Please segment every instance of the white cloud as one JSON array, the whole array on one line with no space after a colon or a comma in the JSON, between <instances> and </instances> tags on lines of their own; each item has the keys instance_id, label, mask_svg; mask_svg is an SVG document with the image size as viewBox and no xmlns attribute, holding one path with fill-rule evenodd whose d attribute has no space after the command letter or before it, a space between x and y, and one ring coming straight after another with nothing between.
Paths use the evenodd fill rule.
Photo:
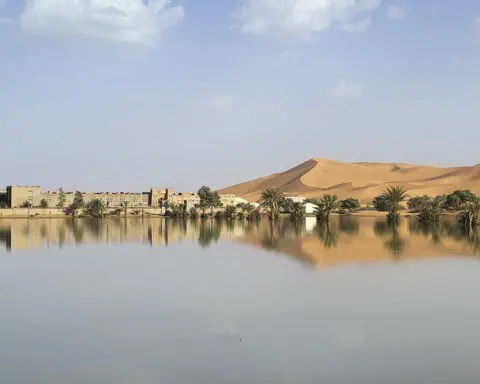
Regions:
<instances>
[{"instance_id":1,"label":"white cloud","mask_svg":"<svg viewBox=\"0 0 480 384\"><path fill-rule=\"evenodd\" d=\"M180 5L172 6L170 0L102 0L29 0L21 16L21 25L23 29L33 33L56 35L72 35L95 39L99 39L140 44L153 46L157 44L161 39L165 30L179 23L184 18L184 8Z\"/></svg>"},{"instance_id":2,"label":"white cloud","mask_svg":"<svg viewBox=\"0 0 480 384\"><path fill-rule=\"evenodd\" d=\"M340 99L346 99L351 100L358 99L362 96L364 89L363 84L359 82L352 82L345 79L340 79L338 83L334 87L331 92L332 97Z\"/></svg>"},{"instance_id":3,"label":"white cloud","mask_svg":"<svg viewBox=\"0 0 480 384\"><path fill-rule=\"evenodd\" d=\"M405 9L401 7L396 5L392 5L387 8L386 14L387 18L392 19L401 19L405 17L407 13Z\"/></svg>"},{"instance_id":4,"label":"white cloud","mask_svg":"<svg viewBox=\"0 0 480 384\"><path fill-rule=\"evenodd\" d=\"M347 30L352 28L351 26L358 22L358 18L375 10L380 6L381 0L244 0L244 5L237 8L232 15L243 33L256 35L275 33L285 33L305 37L310 37L312 33L326 30L336 23ZM365 29L365 20L363 25Z\"/></svg>"}]
</instances>

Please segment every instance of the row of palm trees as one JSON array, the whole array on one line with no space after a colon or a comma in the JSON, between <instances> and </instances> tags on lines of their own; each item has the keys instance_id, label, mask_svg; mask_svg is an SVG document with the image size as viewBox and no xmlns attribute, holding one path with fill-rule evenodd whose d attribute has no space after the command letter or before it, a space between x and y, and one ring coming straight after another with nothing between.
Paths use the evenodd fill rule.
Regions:
<instances>
[{"instance_id":1,"label":"row of palm trees","mask_svg":"<svg viewBox=\"0 0 480 384\"><path fill-rule=\"evenodd\" d=\"M402 207L401 203L409 198L408 191L402 186L399 185L395 186L388 186L379 197L386 202L389 209L387 215L387 222L392 225L398 225L400 218L400 211ZM442 196L426 199L421 208L419 215L419 219L422 223L429 224L435 224L439 222L442 215L445 211L446 197ZM335 195L326 194L321 198L307 200L315 205L314 213L319 222L329 223L331 215L339 210L340 206L340 202ZM459 215L459 224L471 230L480 224L480 198L472 195L471 199L463 204L462 211ZM279 189L265 189L261 196L260 204L268 213L271 220L278 218L282 201L285 197ZM294 219L301 219L304 215L304 203L294 203L290 205L290 217Z\"/></svg>"}]
</instances>

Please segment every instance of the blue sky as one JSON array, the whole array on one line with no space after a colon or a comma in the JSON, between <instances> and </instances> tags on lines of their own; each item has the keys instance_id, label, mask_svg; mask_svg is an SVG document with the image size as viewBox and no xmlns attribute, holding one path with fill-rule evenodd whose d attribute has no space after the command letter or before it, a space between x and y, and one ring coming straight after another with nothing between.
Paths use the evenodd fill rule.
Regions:
<instances>
[{"instance_id":1,"label":"blue sky","mask_svg":"<svg viewBox=\"0 0 480 384\"><path fill-rule=\"evenodd\" d=\"M45 188L104 190L142 190L154 186L168 186L181 190L195 190L203 184L221 187L286 169L315 156L344 161L384 161L444 165L470 165L480 163L478 144L480 137L480 2L473 0L242 0L217 2L192 0L165 1L119 0L0 0L0 132L2 139L2 161L0 167L0 184L39 184Z\"/></svg>"}]
</instances>

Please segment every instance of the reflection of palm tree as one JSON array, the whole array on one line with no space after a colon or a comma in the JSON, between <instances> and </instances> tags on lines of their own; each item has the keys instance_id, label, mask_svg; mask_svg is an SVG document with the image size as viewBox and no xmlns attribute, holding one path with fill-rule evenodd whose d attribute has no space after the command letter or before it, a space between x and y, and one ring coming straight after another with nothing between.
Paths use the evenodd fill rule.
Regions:
<instances>
[{"instance_id":1,"label":"reflection of palm tree","mask_svg":"<svg viewBox=\"0 0 480 384\"><path fill-rule=\"evenodd\" d=\"M46 225L44 224L42 224L40 230L40 236L42 240L46 239L48 234L48 229Z\"/></svg>"},{"instance_id":2,"label":"reflection of palm tree","mask_svg":"<svg viewBox=\"0 0 480 384\"><path fill-rule=\"evenodd\" d=\"M200 223L198 243L202 248L206 248L210 246L214 242L218 242L221 232L221 228L214 220L210 220L206 221L205 220Z\"/></svg>"},{"instance_id":3,"label":"reflection of palm tree","mask_svg":"<svg viewBox=\"0 0 480 384\"><path fill-rule=\"evenodd\" d=\"M397 228L396 227L392 227L392 236L390 240L386 241L385 245L391 252L394 257L394 258L398 258L403 252L405 248L406 242L406 241L402 239Z\"/></svg>"},{"instance_id":4,"label":"reflection of palm tree","mask_svg":"<svg viewBox=\"0 0 480 384\"><path fill-rule=\"evenodd\" d=\"M73 235L76 244L80 244L83 240L84 232L84 230L82 226L79 221L73 220L67 220L65 223L66 226L69 227Z\"/></svg>"},{"instance_id":5,"label":"reflection of palm tree","mask_svg":"<svg viewBox=\"0 0 480 384\"><path fill-rule=\"evenodd\" d=\"M59 243L59 247L62 248L65 242L65 227L62 225L59 229L58 235Z\"/></svg>"},{"instance_id":6,"label":"reflection of palm tree","mask_svg":"<svg viewBox=\"0 0 480 384\"><path fill-rule=\"evenodd\" d=\"M477 230L470 230L468 236L468 241L473 253L476 255L480 255L480 232Z\"/></svg>"},{"instance_id":7,"label":"reflection of palm tree","mask_svg":"<svg viewBox=\"0 0 480 384\"><path fill-rule=\"evenodd\" d=\"M405 240L401 238L398 228L398 225L393 225L384 221L379 220L375 223L374 227L374 231L376 236L383 237L390 235L390 239L385 242L385 246L389 249L396 259L400 254L402 254L405 248L406 242Z\"/></svg>"},{"instance_id":8,"label":"reflection of palm tree","mask_svg":"<svg viewBox=\"0 0 480 384\"><path fill-rule=\"evenodd\" d=\"M389 225L386 221L382 220L377 220L374 225L374 232L376 236L382 237L387 235L391 233L392 226Z\"/></svg>"},{"instance_id":9,"label":"reflection of palm tree","mask_svg":"<svg viewBox=\"0 0 480 384\"><path fill-rule=\"evenodd\" d=\"M337 230L332 228L331 226L325 223L318 223L316 227L315 232L326 248L334 248L337 246L338 242L339 235Z\"/></svg>"},{"instance_id":10,"label":"reflection of palm tree","mask_svg":"<svg viewBox=\"0 0 480 384\"><path fill-rule=\"evenodd\" d=\"M279 236L278 225L272 221L270 221L266 231L264 231L264 235L261 242L263 248L267 249L268 250L279 250L280 245L279 242Z\"/></svg>"}]
</instances>

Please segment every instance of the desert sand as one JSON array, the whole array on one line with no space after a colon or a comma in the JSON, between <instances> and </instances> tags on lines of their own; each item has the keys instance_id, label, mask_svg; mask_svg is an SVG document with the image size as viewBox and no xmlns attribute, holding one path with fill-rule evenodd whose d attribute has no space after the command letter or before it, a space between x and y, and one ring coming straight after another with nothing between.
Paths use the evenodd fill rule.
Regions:
<instances>
[{"instance_id":1,"label":"desert sand","mask_svg":"<svg viewBox=\"0 0 480 384\"><path fill-rule=\"evenodd\" d=\"M324 193L334 194L341 199L352 197L358 198L363 204L368 204L389 185L402 185L407 189L410 196L418 196L426 194L432 196L452 193L456 190L468 189L475 193L480 195L480 165L465 167L444 168L400 163L347 163L318 158L314 158L284 172L275 174L222 189L219 193L233 193L252 202L258 200L263 190L267 188L280 188L286 195L310 197L321 197Z\"/></svg>"}]
</instances>

